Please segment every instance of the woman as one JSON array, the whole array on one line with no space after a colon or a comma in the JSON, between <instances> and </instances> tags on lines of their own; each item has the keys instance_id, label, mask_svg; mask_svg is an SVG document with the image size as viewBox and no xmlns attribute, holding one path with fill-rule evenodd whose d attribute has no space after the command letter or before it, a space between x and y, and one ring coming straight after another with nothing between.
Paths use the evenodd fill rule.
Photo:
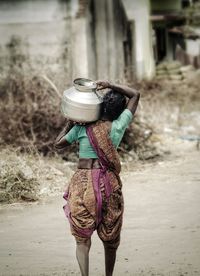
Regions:
<instances>
[{"instance_id":1,"label":"woman","mask_svg":"<svg viewBox=\"0 0 200 276\"><path fill-rule=\"evenodd\" d=\"M105 266L106 276L112 276L116 257L116 251L119 245L123 213L123 204L122 185L119 175L121 168L119 158L116 149L120 143L126 129L131 121L137 107L140 96L138 92L128 87L119 85L112 84L107 81L97 81L97 90L109 88L109 92L104 95L103 102L102 115L100 120L92 124L84 125L76 124L70 129L71 125L66 126L56 140L55 146L58 150L64 148L75 141L79 141L79 157L78 168L72 178L68 188L63 197L67 200L67 204L63 207L66 215L69 220L72 234L76 240L76 254L82 276L87 276L89 272L89 252L91 244L91 235L95 229L103 243L105 252ZM126 105L126 97L129 99Z\"/></svg>"}]
</instances>

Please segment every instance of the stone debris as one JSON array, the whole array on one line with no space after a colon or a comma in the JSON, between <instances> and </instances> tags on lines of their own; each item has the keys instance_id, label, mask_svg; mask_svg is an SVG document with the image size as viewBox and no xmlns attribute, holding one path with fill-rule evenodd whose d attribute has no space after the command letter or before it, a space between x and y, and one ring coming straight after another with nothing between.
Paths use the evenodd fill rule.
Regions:
<instances>
[{"instance_id":1,"label":"stone debris","mask_svg":"<svg viewBox=\"0 0 200 276\"><path fill-rule=\"evenodd\" d=\"M190 78L196 74L198 70L194 70L196 69L191 65L182 66L180 62L177 61L167 62L166 61L161 63L156 67L156 79L159 80L169 80L177 82L178 82L189 79Z\"/></svg>"},{"instance_id":2,"label":"stone debris","mask_svg":"<svg viewBox=\"0 0 200 276\"><path fill-rule=\"evenodd\" d=\"M29 202L38 200L44 196L50 196L58 194L62 195L66 185L71 177L73 173L73 169L71 167L71 163L68 167L66 162L54 158L54 161L48 159L41 156L36 156L29 154L17 154L14 150L5 149L0 151L0 203L11 203L21 201L25 201Z\"/></svg>"},{"instance_id":3,"label":"stone debris","mask_svg":"<svg viewBox=\"0 0 200 276\"><path fill-rule=\"evenodd\" d=\"M18 156L13 157L9 156L10 157L4 155L0 164L0 202L12 202L17 200L34 201L38 199L37 194L39 184L30 166L23 159Z\"/></svg>"}]
</instances>

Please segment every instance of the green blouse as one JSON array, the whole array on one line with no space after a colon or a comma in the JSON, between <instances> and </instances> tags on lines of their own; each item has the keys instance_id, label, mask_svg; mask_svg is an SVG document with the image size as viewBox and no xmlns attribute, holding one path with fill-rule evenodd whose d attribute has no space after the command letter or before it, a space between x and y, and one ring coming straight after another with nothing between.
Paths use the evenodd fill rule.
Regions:
<instances>
[{"instance_id":1,"label":"green blouse","mask_svg":"<svg viewBox=\"0 0 200 276\"><path fill-rule=\"evenodd\" d=\"M70 143L72 143L78 141L79 143L79 158L98 158L91 145L90 144L87 134L86 135L86 130L85 126L77 125L76 125L65 135L65 139ZM117 119L112 122L110 137L114 146L117 148L119 145L121 141L125 131L131 121L133 117L133 115L129 109L125 109Z\"/></svg>"}]
</instances>

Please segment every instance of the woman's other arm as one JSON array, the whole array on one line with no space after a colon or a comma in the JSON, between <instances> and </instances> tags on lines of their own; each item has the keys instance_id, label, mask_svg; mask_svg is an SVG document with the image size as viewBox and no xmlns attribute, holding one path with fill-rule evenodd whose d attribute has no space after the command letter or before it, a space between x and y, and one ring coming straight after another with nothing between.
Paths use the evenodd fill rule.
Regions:
<instances>
[{"instance_id":1,"label":"woman's other arm","mask_svg":"<svg viewBox=\"0 0 200 276\"><path fill-rule=\"evenodd\" d=\"M67 146L70 145L65 138L65 136L73 126L74 125L73 122L69 121L68 120L67 124L60 133L57 137L55 141L54 145L57 150L63 149Z\"/></svg>"},{"instance_id":2,"label":"woman's other arm","mask_svg":"<svg viewBox=\"0 0 200 276\"><path fill-rule=\"evenodd\" d=\"M102 89L109 88L122 94L129 98L128 104L127 105L127 109L128 109L134 114L137 108L140 96L140 93L136 90L124 85L113 84L108 81L97 81L98 88L96 89L100 90Z\"/></svg>"}]
</instances>

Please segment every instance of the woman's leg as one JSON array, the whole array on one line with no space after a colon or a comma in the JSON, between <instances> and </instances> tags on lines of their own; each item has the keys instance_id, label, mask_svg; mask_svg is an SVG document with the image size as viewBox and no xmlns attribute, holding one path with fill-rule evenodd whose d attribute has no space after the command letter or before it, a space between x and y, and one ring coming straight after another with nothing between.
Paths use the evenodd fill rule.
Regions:
<instances>
[{"instance_id":1,"label":"woman's leg","mask_svg":"<svg viewBox=\"0 0 200 276\"><path fill-rule=\"evenodd\" d=\"M77 242L76 252L76 256L78 261L82 276L88 276L89 274L89 252L91 245L91 238L90 238L83 242Z\"/></svg>"},{"instance_id":2,"label":"woman's leg","mask_svg":"<svg viewBox=\"0 0 200 276\"><path fill-rule=\"evenodd\" d=\"M109 241L103 242L105 254L105 268L106 276L112 276L113 274L114 267L116 259L116 252L120 242L120 237L119 237L113 241Z\"/></svg>"},{"instance_id":3,"label":"woman's leg","mask_svg":"<svg viewBox=\"0 0 200 276\"><path fill-rule=\"evenodd\" d=\"M106 276L112 276L113 274L114 267L116 258L116 249L108 248L105 246L104 245L105 253L105 268Z\"/></svg>"}]
</instances>

